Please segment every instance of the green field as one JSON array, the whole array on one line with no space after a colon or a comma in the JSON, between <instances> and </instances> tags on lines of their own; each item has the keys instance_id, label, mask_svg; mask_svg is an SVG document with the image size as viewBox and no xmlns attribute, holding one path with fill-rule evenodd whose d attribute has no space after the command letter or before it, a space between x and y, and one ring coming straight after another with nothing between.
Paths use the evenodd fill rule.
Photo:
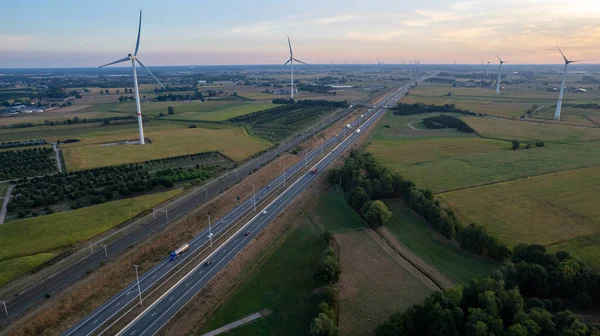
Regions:
<instances>
[{"instance_id":1,"label":"green field","mask_svg":"<svg viewBox=\"0 0 600 336\"><path fill-rule=\"evenodd\" d=\"M176 124L161 124L160 127L146 127L145 136L152 142L143 146L135 145L125 145L103 146L101 144L121 141L136 138L137 133L133 133L131 129L123 129L104 132L80 134L81 142L61 146L66 167L70 171L93 168L104 166L140 162L148 160L183 155L208 151L218 151L235 161L240 161L269 147L271 143L249 136L242 127L234 127L213 129L203 128L190 128Z\"/></svg>"},{"instance_id":2,"label":"green field","mask_svg":"<svg viewBox=\"0 0 600 336\"><path fill-rule=\"evenodd\" d=\"M412 211L405 206L402 200L391 199L384 201L394 216L388 225L390 230L396 237L403 244L426 262L438 270L449 279L456 283L466 284L473 278L489 276L494 270L499 268L501 264L486 258L481 258L461 249L451 242L441 236L431 225L421 218L417 217Z\"/></svg>"},{"instance_id":3,"label":"green field","mask_svg":"<svg viewBox=\"0 0 600 336\"><path fill-rule=\"evenodd\" d=\"M122 223L127 220L140 214L158 204L179 194L182 190L173 190L171 191L115 201L61 213L57 213L36 218L30 218L13 221L0 225L0 261L33 255L72 245L84 241L104 232Z\"/></svg>"},{"instance_id":4,"label":"green field","mask_svg":"<svg viewBox=\"0 0 600 336\"><path fill-rule=\"evenodd\" d=\"M550 143L541 148L533 147L513 152L510 142L498 140L477 138L470 134L447 130L413 130L408 127L407 122L417 122L426 115L396 116L389 113L376 128L367 150L381 163L416 183L421 188L427 188L437 193L480 185L517 179L571 169L583 168L597 165L600 154L599 142L565 143ZM475 120L489 122L491 128L495 123L504 124L504 120L494 119L472 118Z\"/></svg>"},{"instance_id":5,"label":"green field","mask_svg":"<svg viewBox=\"0 0 600 336\"><path fill-rule=\"evenodd\" d=\"M600 129L553 124L531 122L525 121L464 116L460 118L474 129L483 137L506 140L510 141L516 139L523 141L533 141L540 140L557 143L592 141L600 139Z\"/></svg>"},{"instance_id":6,"label":"green field","mask_svg":"<svg viewBox=\"0 0 600 336\"><path fill-rule=\"evenodd\" d=\"M600 232L589 235L581 236L564 242L548 246L548 250L552 252L563 250L570 252L575 257L584 261L587 265L600 270L600 253L598 253L598 246L600 246Z\"/></svg>"},{"instance_id":7,"label":"green field","mask_svg":"<svg viewBox=\"0 0 600 336\"><path fill-rule=\"evenodd\" d=\"M270 108L279 106L271 103L262 103L246 103L235 105L225 108L209 111L193 111L181 113L177 113L166 117L166 119L181 120L189 120L196 121L194 120L213 121L225 121L231 118ZM227 104L223 102L219 104Z\"/></svg>"},{"instance_id":8,"label":"green field","mask_svg":"<svg viewBox=\"0 0 600 336\"><path fill-rule=\"evenodd\" d=\"M452 208L463 223L475 222L484 226L493 236L510 245L521 243L534 243L548 245L563 242L581 236L585 236L600 232L600 208L596 205L600 197L600 166L567 171L502 183L445 193L436 196L444 203Z\"/></svg>"},{"instance_id":9,"label":"green field","mask_svg":"<svg viewBox=\"0 0 600 336\"><path fill-rule=\"evenodd\" d=\"M556 92L547 91L542 87L533 87L526 85L510 85L497 96L495 90L488 87L484 88L476 87L471 88L463 87L454 87L450 84L430 83L421 83L418 87L411 89L409 96L403 98L403 102L410 103L420 102L439 105L448 104L455 104L458 108L465 109L473 112L508 118L518 118L534 105L542 106L555 104L559 96ZM573 103L599 99L600 95L594 91L589 91L585 93L565 93L564 103ZM569 115L568 110L564 116ZM451 96L446 95L451 92Z\"/></svg>"},{"instance_id":10,"label":"green field","mask_svg":"<svg viewBox=\"0 0 600 336\"><path fill-rule=\"evenodd\" d=\"M40 253L34 255L11 259L3 261L0 261L0 287L6 283L10 282L12 280L22 276L28 273L32 270L55 257L58 254L52 253Z\"/></svg>"}]
</instances>

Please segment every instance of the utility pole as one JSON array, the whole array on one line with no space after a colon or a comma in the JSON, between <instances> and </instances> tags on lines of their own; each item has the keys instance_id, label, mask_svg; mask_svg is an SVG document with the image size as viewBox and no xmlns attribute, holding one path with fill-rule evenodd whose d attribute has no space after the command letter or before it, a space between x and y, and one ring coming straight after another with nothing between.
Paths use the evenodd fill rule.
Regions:
<instances>
[{"instance_id":1,"label":"utility pole","mask_svg":"<svg viewBox=\"0 0 600 336\"><path fill-rule=\"evenodd\" d=\"M3 302L3 304L6 316L9 317L8 311L7 309L6 300L1 301Z\"/></svg>"},{"instance_id":2,"label":"utility pole","mask_svg":"<svg viewBox=\"0 0 600 336\"><path fill-rule=\"evenodd\" d=\"M283 185L285 188L286 180L286 170L284 165L283 167Z\"/></svg>"},{"instance_id":3,"label":"utility pole","mask_svg":"<svg viewBox=\"0 0 600 336\"><path fill-rule=\"evenodd\" d=\"M211 249L212 247L212 234L213 236L211 229L211 224L210 219L211 221L211 215L207 215L208 219L209 233L208 238L209 236L210 244Z\"/></svg>"},{"instance_id":4,"label":"utility pole","mask_svg":"<svg viewBox=\"0 0 600 336\"><path fill-rule=\"evenodd\" d=\"M255 189L255 185L253 185L253 199L254 211L256 211L256 200Z\"/></svg>"},{"instance_id":5,"label":"utility pole","mask_svg":"<svg viewBox=\"0 0 600 336\"><path fill-rule=\"evenodd\" d=\"M307 160L308 152L306 152L305 154L305 158L304 162L305 160L304 167L305 169L307 166Z\"/></svg>"},{"instance_id":6,"label":"utility pole","mask_svg":"<svg viewBox=\"0 0 600 336\"><path fill-rule=\"evenodd\" d=\"M136 272L137 284L139 296L140 303L140 307L142 304L142 300L141 289L139 280L138 265L133 264Z\"/></svg>"},{"instance_id":7,"label":"utility pole","mask_svg":"<svg viewBox=\"0 0 600 336\"><path fill-rule=\"evenodd\" d=\"M102 244L100 245L104 248L105 254L106 258L107 256L107 245L106 244Z\"/></svg>"},{"instance_id":8,"label":"utility pole","mask_svg":"<svg viewBox=\"0 0 600 336\"><path fill-rule=\"evenodd\" d=\"M91 242L90 240L89 244L91 252L91 253L95 252L93 250L93 247Z\"/></svg>"}]
</instances>

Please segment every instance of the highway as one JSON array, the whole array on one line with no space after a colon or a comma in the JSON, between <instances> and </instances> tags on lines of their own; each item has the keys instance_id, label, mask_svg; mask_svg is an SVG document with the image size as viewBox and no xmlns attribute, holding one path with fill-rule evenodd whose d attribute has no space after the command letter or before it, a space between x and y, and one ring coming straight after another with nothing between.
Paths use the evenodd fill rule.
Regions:
<instances>
[{"instance_id":1,"label":"highway","mask_svg":"<svg viewBox=\"0 0 600 336\"><path fill-rule=\"evenodd\" d=\"M69 264L50 276L23 290L17 295L0 299L5 299L9 315L0 314L0 326L10 322L24 312L46 298L69 286L93 270L110 260L118 256L132 246L143 241L153 233L164 228L167 224L185 216L194 208L218 195L235 184L246 176L277 157L281 153L293 148L307 139L353 111L355 109L346 109L340 113L335 113L323 119L316 125L297 135L276 148L266 152L235 169L205 186L200 190L188 194L163 206L155 217L151 214L143 217L135 228L124 232L118 232L109 239L92 243L95 252L90 253L88 249L83 249L56 264ZM231 217L223 218L221 223L215 223L215 230L221 230L220 226L224 226L228 220L234 220L235 215L231 213ZM262 189L258 192L257 197L264 197L271 192L268 187L266 191ZM309 160L316 158L316 153L311 153ZM101 243L106 244L106 255ZM289 170L290 177L293 172ZM203 243L202 239L197 243Z\"/></svg>"},{"instance_id":2,"label":"highway","mask_svg":"<svg viewBox=\"0 0 600 336\"><path fill-rule=\"evenodd\" d=\"M344 127L341 132L335 136L325 140L320 146L307 153L304 158L271 181L266 185L256 191L256 200L251 197L247 198L222 217L211 224L212 240L218 238L232 226L235 222L254 210L256 204L257 210L268 197L279 189L290 185L288 179L305 168L312 167L311 163L320 156L325 149L334 145L345 135L353 130ZM66 332L65 335L88 335L97 330L107 321L122 311L130 304L138 300L139 292L137 288L137 283L134 282L97 309ZM189 250L173 261L169 260L168 256L140 277L140 287L142 294L147 293L151 288L165 279L178 265L185 265L196 253L205 249L210 243L209 232L207 228L191 240ZM362 119L358 118L350 124L354 128Z\"/></svg>"},{"instance_id":3,"label":"highway","mask_svg":"<svg viewBox=\"0 0 600 336\"><path fill-rule=\"evenodd\" d=\"M346 128L334 137L325 141L330 144L337 145L314 165L319 171L315 174L305 171L296 181L291 184L278 196L268 204L258 208L257 214L209 255L206 259L199 263L187 274L118 333L118 335L154 335L171 319L222 269L264 228L275 218L327 168L334 161L361 136L358 129L363 131L372 126L386 110L382 107L376 111L372 111L353 122L351 130ZM108 314L94 312L64 335L87 335L91 332L88 324L101 323ZM407 89L403 88L398 90L380 105L384 106L404 94ZM113 311L105 306L118 307L123 297L108 302L100 308ZM135 299L137 292L133 284L129 287L129 296ZM304 163L300 162L292 169L303 170ZM282 182L280 176L271 182L271 186ZM231 214L235 215L236 209L222 218L229 220ZM196 237L191 243L196 244L200 237Z\"/></svg>"}]
</instances>

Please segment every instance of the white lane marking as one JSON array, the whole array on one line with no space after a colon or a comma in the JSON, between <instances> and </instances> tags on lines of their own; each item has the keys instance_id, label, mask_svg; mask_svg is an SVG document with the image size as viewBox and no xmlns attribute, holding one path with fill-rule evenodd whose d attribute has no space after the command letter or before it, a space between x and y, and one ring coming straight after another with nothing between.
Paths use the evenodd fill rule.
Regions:
<instances>
[{"instance_id":1,"label":"white lane marking","mask_svg":"<svg viewBox=\"0 0 600 336\"><path fill-rule=\"evenodd\" d=\"M98 319L97 319L92 323L95 324L98 322Z\"/></svg>"}]
</instances>

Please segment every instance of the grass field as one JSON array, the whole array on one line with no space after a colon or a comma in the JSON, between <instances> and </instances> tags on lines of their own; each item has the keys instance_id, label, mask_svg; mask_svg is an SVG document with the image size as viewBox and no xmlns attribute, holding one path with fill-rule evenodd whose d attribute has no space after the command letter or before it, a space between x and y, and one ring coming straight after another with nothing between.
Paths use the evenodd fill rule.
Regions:
<instances>
[{"instance_id":1,"label":"grass field","mask_svg":"<svg viewBox=\"0 0 600 336\"><path fill-rule=\"evenodd\" d=\"M191 111L182 113L178 113L166 117L166 119L189 120L196 121L194 120L215 121L225 121L231 118L270 108L278 106L278 105L270 103L255 102L238 104L239 105L231 105L226 102L222 102L218 104L228 104L230 107L207 111Z\"/></svg>"},{"instance_id":2,"label":"grass field","mask_svg":"<svg viewBox=\"0 0 600 336\"><path fill-rule=\"evenodd\" d=\"M563 143L572 142L600 140L600 129L579 127L563 125L539 123L523 121L463 116L461 118L482 136L490 138L501 139L510 141L514 139L530 141L543 140L543 141Z\"/></svg>"},{"instance_id":3,"label":"grass field","mask_svg":"<svg viewBox=\"0 0 600 336\"><path fill-rule=\"evenodd\" d=\"M548 250L554 252L561 250L565 250L571 253L575 257L584 261L587 265L600 270L600 254L597 247L600 246L600 232L594 233L594 234L582 236L560 243L548 246Z\"/></svg>"},{"instance_id":4,"label":"grass field","mask_svg":"<svg viewBox=\"0 0 600 336\"><path fill-rule=\"evenodd\" d=\"M92 133L83 134L80 136L81 142L62 146L65 165L69 171L94 168L102 166L141 162L148 160L208 151L218 151L236 161L240 161L269 147L269 142L249 136L242 127L214 129L200 128L188 128L182 125L167 125L163 127L146 128L145 135L152 142L143 146L135 145L126 145L104 146L99 144L115 142L136 138L137 133L132 133L132 129L122 129L110 132Z\"/></svg>"},{"instance_id":5,"label":"grass field","mask_svg":"<svg viewBox=\"0 0 600 336\"><path fill-rule=\"evenodd\" d=\"M600 190L597 186L600 182L600 167L591 167L529 178L510 182L478 187L436 195L440 200L454 209L463 223L476 222L485 226L490 233L512 246L518 243L534 243L549 245L567 241L574 238L600 232L600 208L595 205L600 197Z\"/></svg>"},{"instance_id":6,"label":"grass field","mask_svg":"<svg viewBox=\"0 0 600 336\"><path fill-rule=\"evenodd\" d=\"M180 189L171 191L115 201L62 213L57 213L36 218L31 218L13 221L0 225L0 261L38 254L74 244L91 238L110 229L166 200L171 198L180 193Z\"/></svg>"},{"instance_id":7,"label":"grass field","mask_svg":"<svg viewBox=\"0 0 600 336\"><path fill-rule=\"evenodd\" d=\"M339 284L340 290L340 335L372 335L375 328L397 310L403 311L413 305L419 303L434 290L413 273L413 269L407 269L384 250L366 231L357 231L334 234L340 248L340 261L342 271Z\"/></svg>"},{"instance_id":8,"label":"grass field","mask_svg":"<svg viewBox=\"0 0 600 336\"><path fill-rule=\"evenodd\" d=\"M46 145L32 146L14 147L4 148L0 148L0 152L9 151L13 150L16 151L31 149L40 148L49 148L53 145L49 145L50 144Z\"/></svg>"},{"instance_id":9,"label":"grass field","mask_svg":"<svg viewBox=\"0 0 600 336\"><path fill-rule=\"evenodd\" d=\"M403 102L410 103L421 102L431 104L454 104L460 108L469 110L473 112L509 118L518 118L534 105L538 106L556 104L558 96L557 92L546 91L541 87L531 87L527 85L510 85L497 96L492 88L479 88L453 87L449 84L429 83L421 83L418 87L411 89L409 96L403 98ZM597 92L591 91L584 93L565 93L564 103L573 103L590 100L597 100L600 96ZM565 116L570 115L566 111ZM451 92L451 96L446 95Z\"/></svg>"},{"instance_id":10,"label":"grass field","mask_svg":"<svg viewBox=\"0 0 600 336\"><path fill-rule=\"evenodd\" d=\"M5 197L8 189L9 185L8 183L0 183L0 197ZM2 200L4 199L0 200L0 206L1 206L4 200Z\"/></svg>"},{"instance_id":11,"label":"grass field","mask_svg":"<svg viewBox=\"0 0 600 336\"><path fill-rule=\"evenodd\" d=\"M549 144L542 148L534 147L517 151L511 151L509 142L474 138L470 139L452 138L437 138L418 141L389 140L373 141L366 149L373 154L377 161L393 169L414 182L420 187L430 189L436 193L496 182L507 181L566 170L596 166L600 157L600 142L590 142L567 144Z\"/></svg>"},{"instance_id":12,"label":"grass field","mask_svg":"<svg viewBox=\"0 0 600 336\"><path fill-rule=\"evenodd\" d=\"M0 261L0 287L9 282L28 273L32 270L55 257L58 254L52 253L40 253L34 255L11 259L3 261Z\"/></svg>"},{"instance_id":13,"label":"grass field","mask_svg":"<svg viewBox=\"0 0 600 336\"><path fill-rule=\"evenodd\" d=\"M470 279L484 277L490 275L494 270L499 268L501 264L492 260L479 257L459 248L454 244L441 236L429 223L418 217L404 205L402 200L391 199L384 201L393 215L392 219L388 225L390 230L398 240L429 264L435 268L448 278L454 282L463 284L468 283Z\"/></svg>"}]
</instances>

